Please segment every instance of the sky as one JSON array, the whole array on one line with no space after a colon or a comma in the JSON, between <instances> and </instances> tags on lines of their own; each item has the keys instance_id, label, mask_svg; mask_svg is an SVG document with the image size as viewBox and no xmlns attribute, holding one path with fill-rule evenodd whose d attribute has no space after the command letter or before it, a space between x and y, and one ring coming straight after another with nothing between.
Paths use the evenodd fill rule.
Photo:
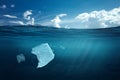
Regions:
<instances>
[{"instance_id":1,"label":"sky","mask_svg":"<svg viewBox=\"0 0 120 80\"><path fill-rule=\"evenodd\" d=\"M58 28L100 28L115 27L120 25L120 0L0 0L0 26L7 25L35 25L52 26Z\"/></svg>"}]
</instances>

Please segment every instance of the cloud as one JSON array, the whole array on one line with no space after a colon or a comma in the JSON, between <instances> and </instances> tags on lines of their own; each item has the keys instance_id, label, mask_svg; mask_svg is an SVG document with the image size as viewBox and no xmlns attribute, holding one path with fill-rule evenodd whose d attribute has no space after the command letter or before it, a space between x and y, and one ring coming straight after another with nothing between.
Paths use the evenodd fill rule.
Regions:
<instances>
[{"instance_id":1,"label":"cloud","mask_svg":"<svg viewBox=\"0 0 120 80\"><path fill-rule=\"evenodd\" d=\"M4 9L8 7L6 5L2 5L1 7L0 5L0 8Z\"/></svg>"},{"instance_id":2,"label":"cloud","mask_svg":"<svg viewBox=\"0 0 120 80\"><path fill-rule=\"evenodd\" d=\"M31 17L30 17L32 14L32 10L28 10L24 12L23 15L24 19L29 20L30 20Z\"/></svg>"},{"instance_id":3,"label":"cloud","mask_svg":"<svg viewBox=\"0 0 120 80\"><path fill-rule=\"evenodd\" d=\"M1 9L4 9L8 7L5 5L1 5L3 6L0 6ZM14 8L16 6L13 4L9 6L12 8Z\"/></svg>"},{"instance_id":4,"label":"cloud","mask_svg":"<svg viewBox=\"0 0 120 80\"><path fill-rule=\"evenodd\" d=\"M20 25L34 25L35 23L35 18L31 17L32 13L32 10L28 10L24 12L23 15L23 21L19 20L15 21L9 21L9 23ZM9 18L17 18L17 16L7 15L2 15ZM18 19L19 19L19 18L18 17Z\"/></svg>"},{"instance_id":5,"label":"cloud","mask_svg":"<svg viewBox=\"0 0 120 80\"><path fill-rule=\"evenodd\" d=\"M101 10L97 11L97 10L89 12L88 14L88 12L77 14L79 15L74 16L74 18L70 19L71 18L67 19L67 18L63 20L60 19L63 17L68 15L66 14L61 14L54 16L56 17L51 20L48 18L43 20L43 22L42 20L40 24L42 25L49 26L53 26L59 28L63 27L66 28L88 28L86 29L91 28L105 28L109 27L120 26L120 7L116 8L115 8L108 11L109 10ZM18 18L17 17L17 16L8 15L8 14L2 16L6 17L11 18L16 18L19 20L15 21L8 21L11 23L23 25L35 25L35 18L33 16L32 10L28 10L23 13L23 14L23 21L21 21L22 19ZM4 7L5 9L5 6Z\"/></svg>"},{"instance_id":6,"label":"cloud","mask_svg":"<svg viewBox=\"0 0 120 80\"><path fill-rule=\"evenodd\" d=\"M32 19L25 24L30 25L34 25L35 18L34 20L34 18L30 18Z\"/></svg>"},{"instance_id":7,"label":"cloud","mask_svg":"<svg viewBox=\"0 0 120 80\"><path fill-rule=\"evenodd\" d=\"M13 4L9 6L12 8L14 8L16 6Z\"/></svg>"},{"instance_id":8,"label":"cloud","mask_svg":"<svg viewBox=\"0 0 120 80\"><path fill-rule=\"evenodd\" d=\"M35 25L35 18L31 16L32 14L32 10L28 10L24 12L23 12L22 16L23 14L23 18L18 17L13 15L8 14L4 14L3 17L10 18L10 20L9 22L8 20L9 26L11 22L12 26L13 24L18 25ZM2 20L1 18L0 25L4 24L3 21L3 20L7 20L3 18ZM13 19L15 20L12 20ZM7 24L7 23L6 22L6 24Z\"/></svg>"},{"instance_id":9,"label":"cloud","mask_svg":"<svg viewBox=\"0 0 120 80\"><path fill-rule=\"evenodd\" d=\"M32 13L32 10L28 10L24 12L23 15L23 16L26 21L26 23L25 21L26 25L34 25L35 23L35 18L31 17Z\"/></svg>"},{"instance_id":10,"label":"cloud","mask_svg":"<svg viewBox=\"0 0 120 80\"><path fill-rule=\"evenodd\" d=\"M3 17L12 18L17 18L17 16L13 16L8 14L2 16L5 16Z\"/></svg>"},{"instance_id":11,"label":"cloud","mask_svg":"<svg viewBox=\"0 0 120 80\"><path fill-rule=\"evenodd\" d=\"M24 25L26 24L22 21L9 21L9 23L17 24L18 25Z\"/></svg>"},{"instance_id":12,"label":"cloud","mask_svg":"<svg viewBox=\"0 0 120 80\"><path fill-rule=\"evenodd\" d=\"M50 21L52 22L54 27L60 28L61 27L60 24L62 21L63 20L59 19L65 16L67 16L67 14L58 14L60 15L56 15L56 17Z\"/></svg>"},{"instance_id":13,"label":"cloud","mask_svg":"<svg viewBox=\"0 0 120 80\"><path fill-rule=\"evenodd\" d=\"M79 23L80 26L81 24L81 28L83 26L85 28L104 28L118 26L120 25L120 7L116 8L115 8L109 11L103 10L97 11L93 11L89 13L82 13L77 16L76 16L74 21Z\"/></svg>"}]
</instances>

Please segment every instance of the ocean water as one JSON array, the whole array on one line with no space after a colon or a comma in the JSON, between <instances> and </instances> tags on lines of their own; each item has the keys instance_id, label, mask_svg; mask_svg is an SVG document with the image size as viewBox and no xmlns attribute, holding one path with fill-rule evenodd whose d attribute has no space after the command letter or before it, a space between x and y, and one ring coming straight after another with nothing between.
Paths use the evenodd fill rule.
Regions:
<instances>
[{"instance_id":1,"label":"ocean water","mask_svg":"<svg viewBox=\"0 0 120 80\"><path fill-rule=\"evenodd\" d=\"M50 27L34 26L4 26L0 27L0 80L120 80L120 27L109 28L103 29L58 29ZM37 46L44 43L48 43L52 50L55 55L55 58L47 65L41 68L36 68L38 64L38 61L37 56L31 53L33 47ZM24 62L18 63L16 57L16 56L20 54L24 54L25 58L26 58Z\"/></svg>"}]
</instances>

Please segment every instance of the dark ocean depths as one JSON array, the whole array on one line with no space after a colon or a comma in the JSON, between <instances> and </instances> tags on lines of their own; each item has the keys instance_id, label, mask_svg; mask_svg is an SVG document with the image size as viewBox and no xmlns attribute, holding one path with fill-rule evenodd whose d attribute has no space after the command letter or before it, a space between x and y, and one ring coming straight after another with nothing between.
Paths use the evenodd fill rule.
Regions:
<instances>
[{"instance_id":1,"label":"dark ocean depths","mask_svg":"<svg viewBox=\"0 0 120 80\"><path fill-rule=\"evenodd\" d=\"M120 80L120 27L109 28L103 29L63 29L59 29L47 27L37 26L1 26L0 29L0 80ZM42 68L36 68L38 63L37 57L31 53L32 48L43 43L48 43L52 50L55 55L55 58L49 64ZM20 63L20 65L17 61L16 56L17 55L20 54L24 54L26 58L25 62Z\"/></svg>"}]
</instances>

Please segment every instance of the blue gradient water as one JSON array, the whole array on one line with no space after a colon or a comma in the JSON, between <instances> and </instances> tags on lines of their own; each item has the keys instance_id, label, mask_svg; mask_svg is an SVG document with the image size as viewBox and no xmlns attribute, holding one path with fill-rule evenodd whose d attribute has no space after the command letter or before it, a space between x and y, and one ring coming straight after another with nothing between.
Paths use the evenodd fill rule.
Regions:
<instances>
[{"instance_id":1,"label":"blue gradient water","mask_svg":"<svg viewBox=\"0 0 120 80\"><path fill-rule=\"evenodd\" d=\"M9 27L5 26L4 27L0 27L0 76L1 80L119 80L120 78L120 31L120 27L111 28L105 29L86 29L88 30L80 29L59 29L47 27L29 26L14 26ZM46 66L42 68L36 69L36 68L38 61L35 55L31 54L31 52L32 48L38 45L42 44L43 43L48 43L53 51L55 55L55 59ZM26 61L22 63L18 64L17 62L16 55L18 55L19 54L24 54L26 58Z\"/></svg>"}]
</instances>

